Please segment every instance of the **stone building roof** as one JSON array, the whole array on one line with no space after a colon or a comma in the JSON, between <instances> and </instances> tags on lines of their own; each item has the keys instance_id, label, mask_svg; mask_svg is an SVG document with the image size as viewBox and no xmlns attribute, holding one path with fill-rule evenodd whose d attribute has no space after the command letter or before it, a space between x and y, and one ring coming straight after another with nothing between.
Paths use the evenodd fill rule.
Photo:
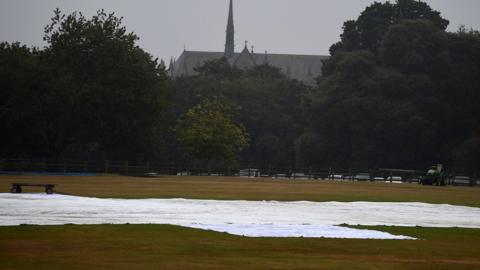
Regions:
<instances>
[{"instance_id":1,"label":"stone building roof","mask_svg":"<svg viewBox=\"0 0 480 270\"><path fill-rule=\"evenodd\" d=\"M323 60L327 60L329 56L313 55L274 54L263 53L259 54L251 52L247 49L247 43L245 43L245 47L241 53L234 53L234 32L233 9L233 1L230 0L226 36L225 52L184 51L177 61L171 61L169 69L171 76L179 77L180 76L190 76L195 75L194 69L204 64L205 62L223 57L227 57L230 64L243 69L248 68L265 63L278 68L290 78L295 79L309 85L314 85L317 77L321 76L321 71Z\"/></svg>"},{"instance_id":2,"label":"stone building roof","mask_svg":"<svg viewBox=\"0 0 480 270\"><path fill-rule=\"evenodd\" d=\"M329 58L329 56L313 55L276 54L258 53L249 52L246 48L240 53L236 53L228 59L231 64L240 68L248 68L265 63L278 68L288 76L293 79L300 81L308 85L314 85L317 77L321 76L322 61ZM224 56L224 52L185 51L184 51L171 68L171 75L176 77L185 76L189 76L196 75L194 69L202 65L207 61L218 59Z\"/></svg>"}]
</instances>

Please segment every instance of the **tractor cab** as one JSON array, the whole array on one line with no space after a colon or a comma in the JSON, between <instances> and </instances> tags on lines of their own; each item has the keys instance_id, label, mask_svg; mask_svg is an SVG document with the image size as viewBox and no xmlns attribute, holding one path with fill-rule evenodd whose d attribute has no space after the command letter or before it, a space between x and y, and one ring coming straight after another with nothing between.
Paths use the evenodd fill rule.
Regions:
<instances>
[{"instance_id":1,"label":"tractor cab","mask_svg":"<svg viewBox=\"0 0 480 270\"><path fill-rule=\"evenodd\" d=\"M444 169L442 164L438 164L438 165L430 167L426 173L424 177L423 176L420 182L420 183L424 185L429 185L444 186L448 184L448 176Z\"/></svg>"}]
</instances>

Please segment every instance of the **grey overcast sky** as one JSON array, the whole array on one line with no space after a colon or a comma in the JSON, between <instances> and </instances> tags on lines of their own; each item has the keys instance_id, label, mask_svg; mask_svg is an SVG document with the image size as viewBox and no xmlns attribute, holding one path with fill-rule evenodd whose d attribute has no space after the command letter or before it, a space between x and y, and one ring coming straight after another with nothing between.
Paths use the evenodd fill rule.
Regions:
<instances>
[{"instance_id":1,"label":"grey overcast sky","mask_svg":"<svg viewBox=\"0 0 480 270\"><path fill-rule=\"evenodd\" d=\"M168 61L171 56L178 57L186 45L186 50L223 51L224 48L228 6L228 0L63 0L0 0L0 41L18 41L29 46L43 47L43 29L49 22L55 8L59 7L64 12L80 11L89 18L100 8L124 17L124 23L129 31L135 32L140 38L139 45L154 56ZM349 19L354 19L374 0L234 0L234 11L236 51L243 49L245 39L249 41L249 46L253 45L256 52L307 54L328 54L329 46L338 40L343 22ZM432 8L441 12L443 17L450 20L449 31L455 31L461 25L480 30L480 0L426 0Z\"/></svg>"}]
</instances>

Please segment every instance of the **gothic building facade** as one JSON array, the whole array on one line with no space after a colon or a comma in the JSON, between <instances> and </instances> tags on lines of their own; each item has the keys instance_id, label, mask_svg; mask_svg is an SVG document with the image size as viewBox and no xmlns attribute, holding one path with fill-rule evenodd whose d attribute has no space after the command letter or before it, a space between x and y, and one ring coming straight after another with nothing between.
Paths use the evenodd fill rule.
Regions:
<instances>
[{"instance_id":1,"label":"gothic building facade","mask_svg":"<svg viewBox=\"0 0 480 270\"><path fill-rule=\"evenodd\" d=\"M207 61L217 59L224 57L228 60L230 64L240 68L249 68L256 65L267 64L278 68L290 78L298 80L308 85L315 85L315 79L321 75L322 61L330 56L311 55L275 54L266 53L255 53L248 50L246 42L244 49L239 53L234 50L234 43L235 39L234 34L233 7L232 0L230 0L229 12L228 17L225 48L224 52L186 51L185 49L177 60L171 60L169 69L170 75L175 77L195 75L195 68L202 65Z\"/></svg>"}]
</instances>

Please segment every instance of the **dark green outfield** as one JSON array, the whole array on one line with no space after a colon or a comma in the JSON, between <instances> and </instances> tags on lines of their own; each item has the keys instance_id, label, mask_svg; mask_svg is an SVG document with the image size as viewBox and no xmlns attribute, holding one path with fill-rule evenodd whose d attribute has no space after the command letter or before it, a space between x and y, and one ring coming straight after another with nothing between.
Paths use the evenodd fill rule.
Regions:
<instances>
[{"instance_id":1,"label":"dark green outfield","mask_svg":"<svg viewBox=\"0 0 480 270\"><path fill-rule=\"evenodd\" d=\"M420 238L414 241L283 238L247 238L212 232L163 225L122 225L70 226L34 226L0 227L0 270L13 269L121 269L181 269L336 269L340 270L371 269L433 269L480 269L480 229L453 229L374 227L369 228ZM245 179L226 177L181 177L141 178L106 175L91 177L39 176L0 176L0 192L8 192L12 182L47 183L57 184L57 192L81 196L120 198L170 198L175 197L205 199L244 200L280 200L293 201L300 200L323 201L381 201L443 203L480 207L480 188L456 187L429 187L409 184L397 185L378 183L311 181L277 181L269 179Z\"/></svg>"},{"instance_id":2,"label":"dark green outfield","mask_svg":"<svg viewBox=\"0 0 480 270\"><path fill-rule=\"evenodd\" d=\"M161 225L106 225L84 226L69 225L65 226L34 226L0 227L0 269L176 269L343 269L347 270L362 269L450 269L480 269L480 229L449 229L386 227L369 227L367 228L416 237L420 240L357 240L335 239L279 238L248 238L213 232Z\"/></svg>"}]
</instances>

